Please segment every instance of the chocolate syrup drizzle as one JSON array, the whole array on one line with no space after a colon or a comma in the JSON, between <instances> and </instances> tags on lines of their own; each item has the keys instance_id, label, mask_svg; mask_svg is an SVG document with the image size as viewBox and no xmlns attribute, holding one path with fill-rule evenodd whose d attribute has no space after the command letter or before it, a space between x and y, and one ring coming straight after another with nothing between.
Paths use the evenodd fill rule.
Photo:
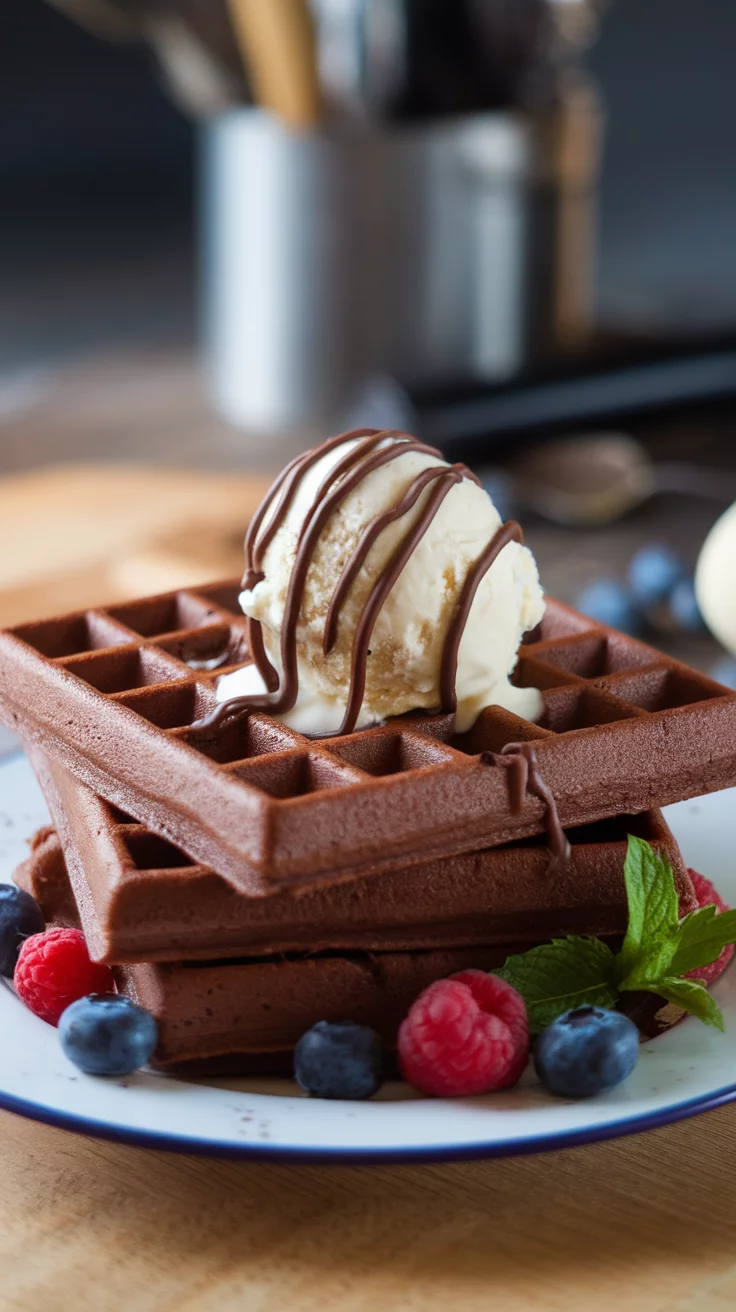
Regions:
<instances>
[{"instance_id":1,"label":"chocolate syrup drizzle","mask_svg":"<svg viewBox=\"0 0 736 1312\"><path fill-rule=\"evenodd\" d=\"M248 620L250 650L267 691L236 697L219 705L200 725L209 729L238 714L259 709L281 714L293 708L298 696L297 627L308 574L321 533L347 496L377 469L412 451L441 459L440 452L402 432L364 428L343 433L292 461L277 478L252 520L245 541L246 566L242 588L250 590L262 580L265 553L283 523L306 475L326 454L349 443L355 443L326 475L302 524L286 598L280 644L283 675L282 679L267 657L261 621ZM350 684L344 716L338 734L352 733L359 715L365 691L368 650L376 618L392 589L452 488L464 479L480 482L463 464L443 465L420 472L394 506L376 516L363 532L338 581L327 612L322 647L327 656L336 644L344 602L375 541L387 526L406 515L430 489L417 519L406 531L376 581L360 613L352 649ZM441 709L454 712L457 703L456 682L458 650L478 585L503 548L512 540L522 542L521 528L512 521L500 528L469 572L449 623L441 663Z\"/></svg>"},{"instance_id":2,"label":"chocolate syrup drizzle","mask_svg":"<svg viewBox=\"0 0 736 1312\"><path fill-rule=\"evenodd\" d=\"M527 791L531 791L545 804L548 842L551 856L548 874L555 872L570 859L570 845L560 819L556 803L550 788L541 775L535 750L530 743L519 742L506 744L500 754L485 752L481 753L481 760L489 764L507 763L510 771L510 798L512 811L517 814L521 811Z\"/></svg>"},{"instance_id":3,"label":"chocolate syrup drizzle","mask_svg":"<svg viewBox=\"0 0 736 1312\"><path fill-rule=\"evenodd\" d=\"M249 649L267 691L235 697L219 705L195 727L209 730L238 715L263 709L275 714L292 710L298 695L297 626L310 567L323 529L346 498L375 470L412 451L441 459L440 452L402 432L361 427L341 434L293 460L277 478L251 521L245 540L246 568L241 586L250 591L265 577L263 567L266 551L283 523L308 472L328 453L351 442L356 442L324 477L302 525L286 597L280 644L282 679L267 657L261 622L248 617ZM368 655L373 628L382 606L453 486L465 479L480 482L463 464L441 465L419 473L394 506L376 516L365 528L338 581L328 607L323 637L323 652L327 657L336 644L344 602L370 551L384 529L410 512L424 492L430 489L419 516L402 537L373 586L360 614L352 647L350 682L344 717L337 736L353 732L364 698ZM522 529L514 520L501 525L467 574L447 628L440 666L440 710L452 714L457 708L457 670L459 649L478 587L504 548L511 542L523 543ZM512 744L503 750L512 768L513 805L518 811L528 785L548 807L548 831L555 865L570 853L553 797L541 777L533 750L526 744Z\"/></svg>"}]
</instances>

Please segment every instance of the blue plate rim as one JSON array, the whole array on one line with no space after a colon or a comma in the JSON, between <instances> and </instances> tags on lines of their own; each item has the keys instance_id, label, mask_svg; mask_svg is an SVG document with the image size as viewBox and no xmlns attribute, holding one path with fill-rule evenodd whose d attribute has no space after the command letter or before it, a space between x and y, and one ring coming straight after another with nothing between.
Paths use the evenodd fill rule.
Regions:
<instances>
[{"instance_id":1,"label":"blue plate rim","mask_svg":"<svg viewBox=\"0 0 736 1312\"><path fill-rule=\"evenodd\" d=\"M605 1124L498 1142L483 1140L465 1144L386 1148L312 1148L264 1143L239 1143L229 1140L203 1140L195 1137L127 1127L111 1122L98 1121L0 1091L0 1109L66 1131L138 1148L225 1159L257 1160L290 1164L400 1165L491 1159L539 1154L584 1146L650 1131L711 1111L736 1100L735 1082L718 1089L648 1113L644 1113Z\"/></svg>"},{"instance_id":2,"label":"blue plate rim","mask_svg":"<svg viewBox=\"0 0 736 1312\"><path fill-rule=\"evenodd\" d=\"M230 1140L202 1140L195 1137L127 1127L112 1122L98 1121L0 1090L0 1110L71 1133L141 1149L223 1159L289 1164L372 1165L400 1165L498 1159L539 1154L586 1146L646 1132L695 1117L736 1101L736 1081L719 1088L662 1108L604 1124L497 1142L483 1140L462 1144L385 1148L312 1148L264 1143L240 1143ZM0 764L25 755L22 747L12 746L9 751L0 752Z\"/></svg>"}]
</instances>

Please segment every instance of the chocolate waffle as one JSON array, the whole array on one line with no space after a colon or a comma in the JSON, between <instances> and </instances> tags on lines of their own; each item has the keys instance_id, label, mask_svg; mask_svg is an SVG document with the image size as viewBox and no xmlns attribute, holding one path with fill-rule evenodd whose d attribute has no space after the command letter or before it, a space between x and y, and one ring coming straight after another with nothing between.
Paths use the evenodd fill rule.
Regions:
<instances>
[{"instance_id":1,"label":"chocolate waffle","mask_svg":"<svg viewBox=\"0 0 736 1312\"><path fill-rule=\"evenodd\" d=\"M180 1068L218 1070L273 1073L289 1069L289 1054L302 1034L319 1020L353 1019L376 1028L390 1045L395 1042L399 1024L418 994L435 980L467 968L494 969L503 963L510 951L522 951L537 939L520 944L460 946L397 952L359 952L195 962L126 965L114 968L119 988L151 1012L158 1022L159 1038L154 1064L163 1069ZM39 900L50 924L80 924L60 844L52 829L38 835L29 859L16 871L16 881Z\"/></svg>"},{"instance_id":2,"label":"chocolate waffle","mask_svg":"<svg viewBox=\"0 0 736 1312\"><path fill-rule=\"evenodd\" d=\"M736 694L653 649L551 600L536 640L522 648L514 680L543 690L545 706L538 725L493 706L483 711L472 731L458 738L450 715L405 716L377 728L328 739L307 739L261 711L207 730L195 723L214 708L216 678L249 661L244 620L237 612L238 583L233 582L17 627L0 634L0 709L4 720L111 803L249 895L259 897L284 887L313 887L512 842L544 830L548 807L536 794L517 795L519 753L503 754L514 743L531 750L564 826L576 826L736 784Z\"/></svg>"},{"instance_id":3,"label":"chocolate waffle","mask_svg":"<svg viewBox=\"0 0 736 1312\"><path fill-rule=\"evenodd\" d=\"M337 949L381 951L503 944L572 933L613 935L625 932L627 911L623 872L628 831L650 841L672 864L682 905L687 911L695 907L690 881L672 835L658 810L571 831L571 860L551 877L543 840L537 836L518 845L440 859L376 877L298 893L283 891L262 899L246 898L212 870L192 864L182 852L113 809L57 764L32 749L31 756L60 838L92 958L116 964Z\"/></svg>"}]
</instances>

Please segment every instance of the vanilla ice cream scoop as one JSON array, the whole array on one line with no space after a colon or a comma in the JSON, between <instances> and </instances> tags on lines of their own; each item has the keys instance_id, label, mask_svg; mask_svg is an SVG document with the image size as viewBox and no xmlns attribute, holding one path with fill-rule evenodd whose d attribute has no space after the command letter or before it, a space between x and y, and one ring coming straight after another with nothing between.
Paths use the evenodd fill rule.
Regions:
<instances>
[{"instance_id":1,"label":"vanilla ice cream scoop","mask_svg":"<svg viewBox=\"0 0 736 1312\"><path fill-rule=\"evenodd\" d=\"M408 436L367 429L336 437L292 463L277 480L253 521L246 540L246 574L240 603L249 619L255 665L222 677L217 688L218 701L269 711L300 732L313 735L345 733L415 709L455 711L457 732L469 729L483 708L494 703L530 719L540 712L541 694L509 683L523 633L540 622L545 606L534 559L515 524L504 525L489 496L464 466L449 466L436 452Z\"/></svg>"}]
</instances>

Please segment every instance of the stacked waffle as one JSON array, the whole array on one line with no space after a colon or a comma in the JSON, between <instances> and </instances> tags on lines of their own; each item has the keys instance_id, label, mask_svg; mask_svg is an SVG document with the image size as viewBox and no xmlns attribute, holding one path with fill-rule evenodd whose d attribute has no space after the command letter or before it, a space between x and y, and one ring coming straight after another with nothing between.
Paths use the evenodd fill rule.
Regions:
<instances>
[{"instance_id":1,"label":"stacked waffle","mask_svg":"<svg viewBox=\"0 0 736 1312\"><path fill-rule=\"evenodd\" d=\"M683 912L694 906L693 890L677 847L656 806L736 783L736 696L650 648L550 600L540 631L522 648L514 681L543 691L545 712L536 724L493 706L483 711L472 730L458 737L451 715L414 715L339 737L308 740L262 711L209 727L198 724L215 707L217 678L249 661L246 628L233 582L197 591L180 591L113 608L70 615L0 633L0 707L4 721L22 734L47 799L54 829L40 835L20 876L53 922L82 924L92 957L115 965L120 987L154 1013L159 1023L158 1063L166 1069L199 1062L228 1069L280 1069L300 1035L318 1020L351 1019L369 1024L391 1041L411 1002L429 982L469 966L493 968L511 951L570 932L617 938L627 926L623 868L627 832L637 833L667 855L675 871ZM570 859L551 869L545 834L550 808L538 790L516 795L519 744L533 759L571 842Z\"/></svg>"}]
</instances>

